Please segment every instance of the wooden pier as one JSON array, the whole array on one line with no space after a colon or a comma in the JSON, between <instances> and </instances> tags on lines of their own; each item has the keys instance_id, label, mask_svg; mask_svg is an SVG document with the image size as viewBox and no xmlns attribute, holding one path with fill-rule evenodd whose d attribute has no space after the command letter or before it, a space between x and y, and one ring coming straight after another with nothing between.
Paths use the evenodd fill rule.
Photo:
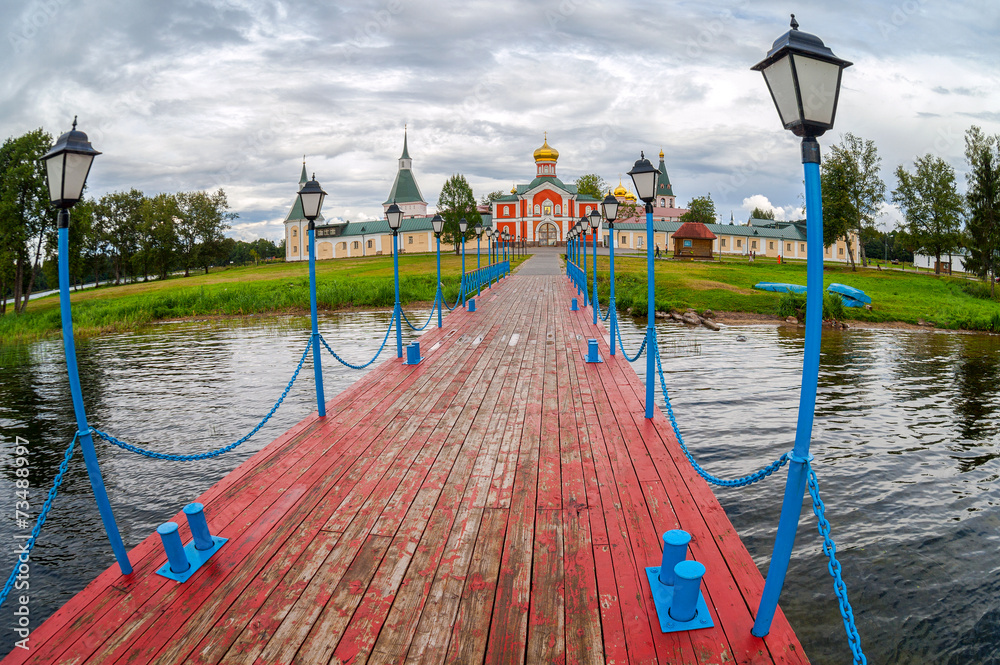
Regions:
<instances>
[{"instance_id":1,"label":"wooden pier","mask_svg":"<svg viewBox=\"0 0 1000 665\"><path fill-rule=\"evenodd\" d=\"M764 581L715 497L682 456L665 416L644 419L643 386L626 360L609 356L604 326L591 326L591 311L570 312L572 290L554 255L537 256L478 300L475 314L458 309L421 338L423 363L404 366L394 354L328 404L326 419L309 416L196 499L204 504L212 532L230 539L187 583L179 584L153 573L167 560L155 532L129 553L135 572L124 578L114 565L30 635L30 651L16 649L2 663L499 663L807 663L807 658L779 608L770 636L759 640L749 634ZM644 569L659 564L662 532L679 527L693 534L689 555L707 566L703 589L716 627L684 633L661 634ZM602 364L584 363L588 337L600 339ZM182 515L177 514L184 541L191 539Z\"/></svg>"}]
</instances>

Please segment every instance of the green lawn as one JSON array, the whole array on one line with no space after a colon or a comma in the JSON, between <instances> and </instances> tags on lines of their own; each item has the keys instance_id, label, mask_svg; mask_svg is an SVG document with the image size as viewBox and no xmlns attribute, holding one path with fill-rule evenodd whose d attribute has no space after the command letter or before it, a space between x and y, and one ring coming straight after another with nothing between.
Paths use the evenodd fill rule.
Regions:
<instances>
[{"instance_id":1,"label":"green lawn","mask_svg":"<svg viewBox=\"0 0 1000 665\"><path fill-rule=\"evenodd\" d=\"M988 286L974 280L922 273L857 268L856 272L841 264L826 264L824 271L824 285L836 282L862 289L872 298L872 310L846 308L847 316L852 319L875 322L898 321L916 324L922 319L943 328L1000 331L1000 302L988 298ZM760 259L749 265L745 259L728 259L721 262L701 262L662 260L656 262L656 306L657 310L686 309L750 312L776 315L781 294L756 290L752 286L761 281L806 284L806 264L797 260L779 265L774 260ZM616 257L616 301L619 309L632 308L637 311L646 310L646 259L637 257ZM598 276L599 296L606 304L609 292L608 257L598 257Z\"/></svg>"},{"instance_id":2,"label":"green lawn","mask_svg":"<svg viewBox=\"0 0 1000 665\"><path fill-rule=\"evenodd\" d=\"M127 285L87 289L72 294L74 329L80 337L107 331L132 329L154 321L184 317L220 315L234 316L261 313L301 312L309 309L308 265L305 261L213 270L209 273ZM317 262L317 299L321 310L358 307L392 307L394 300L393 268L391 255L351 259L340 259ZM56 335L61 331L58 295L30 301L25 313L19 316L10 314L0 317L0 338L5 342L24 342ZM401 301L406 303L435 300L436 258L432 253L400 256L400 279ZM442 280L446 300L453 303L458 296L462 257L442 254ZM466 255L467 272L475 268L476 257ZM521 261L515 258L512 267Z\"/></svg>"}]
</instances>

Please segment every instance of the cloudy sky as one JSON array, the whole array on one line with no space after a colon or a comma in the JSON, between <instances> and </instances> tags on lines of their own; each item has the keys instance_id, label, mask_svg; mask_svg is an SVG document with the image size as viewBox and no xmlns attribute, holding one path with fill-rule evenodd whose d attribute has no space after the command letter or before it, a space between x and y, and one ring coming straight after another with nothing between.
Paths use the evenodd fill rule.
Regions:
<instances>
[{"instance_id":1,"label":"cloudy sky","mask_svg":"<svg viewBox=\"0 0 1000 665\"><path fill-rule=\"evenodd\" d=\"M753 205L774 206L778 217L796 216L803 199L798 141L780 125L760 74L749 70L788 27L788 13L854 66L845 71L836 129L820 140L825 149L847 130L876 142L890 191L896 166L931 151L954 165L964 190L963 132L973 123L1000 134L1000 2L907 0L819 2L532 0L353 0L349 2L237 0L27 1L1 3L0 134L8 138L41 126L54 135L68 129L74 113L101 155L91 171L90 191L93 195L134 187L147 192L224 188L239 218L234 236L280 238L282 221L296 191L302 156L329 194L324 216L358 220L378 216L395 174L405 122L418 183L432 206L446 177L462 172L478 196L533 178L532 154L547 130L550 144L561 152L557 172L565 182L594 171L614 185L643 150L654 156L662 147L679 204L710 192L723 219L745 219Z\"/></svg>"}]
</instances>

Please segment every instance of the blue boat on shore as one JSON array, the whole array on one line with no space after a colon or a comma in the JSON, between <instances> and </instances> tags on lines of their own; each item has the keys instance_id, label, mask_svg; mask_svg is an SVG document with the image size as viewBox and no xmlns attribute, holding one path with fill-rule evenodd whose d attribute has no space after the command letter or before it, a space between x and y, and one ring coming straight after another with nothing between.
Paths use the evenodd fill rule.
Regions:
<instances>
[{"instance_id":1,"label":"blue boat on shore","mask_svg":"<svg viewBox=\"0 0 1000 665\"><path fill-rule=\"evenodd\" d=\"M790 292L801 294L806 294L807 287L803 285L784 283L760 282L753 287L757 289L776 292L781 292L785 293Z\"/></svg>"},{"instance_id":2,"label":"blue boat on shore","mask_svg":"<svg viewBox=\"0 0 1000 665\"><path fill-rule=\"evenodd\" d=\"M827 288L828 292L838 294L841 298L845 307L861 307L871 303L871 298L861 290L853 287L837 283L831 283Z\"/></svg>"}]
</instances>

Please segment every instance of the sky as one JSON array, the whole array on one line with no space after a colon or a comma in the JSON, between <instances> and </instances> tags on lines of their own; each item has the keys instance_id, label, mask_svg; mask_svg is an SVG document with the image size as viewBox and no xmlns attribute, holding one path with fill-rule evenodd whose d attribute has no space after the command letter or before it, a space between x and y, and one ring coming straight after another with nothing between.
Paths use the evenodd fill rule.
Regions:
<instances>
[{"instance_id":1,"label":"sky","mask_svg":"<svg viewBox=\"0 0 1000 665\"><path fill-rule=\"evenodd\" d=\"M643 151L653 160L661 148L679 206L710 193L722 220L745 221L753 207L773 208L777 219L798 219L804 198L798 139L782 128L760 73L749 70L788 28L790 12L839 56L855 64L845 71L835 128L819 139L825 155L846 131L876 142L889 192L895 187L894 169L930 152L955 167L961 191L965 189L964 131L975 123L988 134L1000 134L1000 3L992 1L844 0L837 2L661 2L585 0L354 0L350 2L217 0L117 0L1 2L0 139L43 128L54 136L68 130L75 114L100 155L87 182L91 196L135 188L147 193L224 189L238 218L230 234L241 239L281 238L283 220L294 198L303 161L328 193L323 212L327 219L369 220L378 217L393 182L406 124L414 174L432 210L446 178L463 173L478 197L534 178L532 155L547 131L550 145L559 150L558 175L565 183L592 172L615 186ZM879 223L898 224L899 213L889 204Z\"/></svg>"}]
</instances>

